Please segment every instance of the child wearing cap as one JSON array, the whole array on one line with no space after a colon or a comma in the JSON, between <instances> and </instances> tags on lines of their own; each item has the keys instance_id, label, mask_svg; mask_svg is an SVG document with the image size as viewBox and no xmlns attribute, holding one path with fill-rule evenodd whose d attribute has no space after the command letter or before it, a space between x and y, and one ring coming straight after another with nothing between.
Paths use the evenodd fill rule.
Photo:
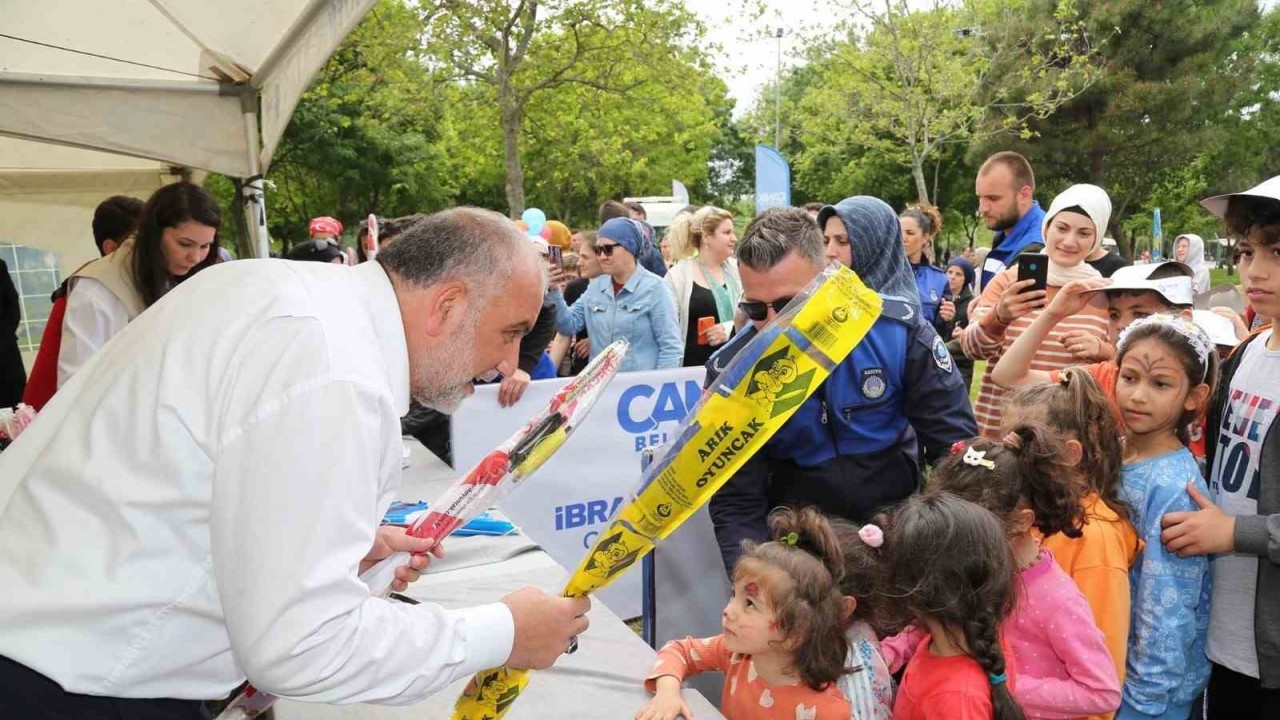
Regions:
<instances>
[{"instance_id":1,"label":"child wearing cap","mask_svg":"<svg viewBox=\"0 0 1280 720\"><path fill-rule=\"evenodd\" d=\"M1210 499L1189 488L1199 510L1165 514L1161 542L1181 556L1212 555L1213 582L1206 653L1212 662L1206 718L1263 717L1267 707L1272 717L1280 703L1280 431L1275 419L1280 403L1280 338L1268 327L1242 343L1225 364L1208 413L1208 459ZM1211 198L1201 204L1224 220L1237 241L1240 274L1249 302L1261 316L1280 316L1280 177L1275 177L1245 192Z\"/></svg>"},{"instance_id":2,"label":"child wearing cap","mask_svg":"<svg viewBox=\"0 0 1280 720\"><path fill-rule=\"evenodd\" d=\"M1008 389L1058 381L1061 370L1045 371L1032 369L1032 358L1062 318L1075 314L1088 303L1095 292L1105 292L1108 308L1111 346L1092 338L1063 337L1066 343L1096 342L1104 355L1114 344L1120 333L1135 320L1161 313L1191 311L1193 299L1191 268L1175 260L1162 263L1124 267L1117 270L1110 280L1100 279L1074 281L1063 287L1040 315L1013 344L990 373L994 382ZM1123 419L1116 404L1116 382L1119 367L1113 358L1082 366L1108 398L1118 423L1123 427ZM1190 449L1197 458L1204 458L1205 452L1203 417L1189 428Z\"/></svg>"}]
</instances>

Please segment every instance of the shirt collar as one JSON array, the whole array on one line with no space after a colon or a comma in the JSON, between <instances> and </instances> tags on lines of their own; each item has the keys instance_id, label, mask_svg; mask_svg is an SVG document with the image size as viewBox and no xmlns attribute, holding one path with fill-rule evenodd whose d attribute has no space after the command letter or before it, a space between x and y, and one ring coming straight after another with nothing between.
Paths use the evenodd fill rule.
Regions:
<instances>
[{"instance_id":1,"label":"shirt collar","mask_svg":"<svg viewBox=\"0 0 1280 720\"><path fill-rule=\"evenodd\" d=\"M623 290L633 293L635 292L641 280L642 274L649 272L637 263L636 270L624 285Z\"/></svg>"},{"instance_id":2,"label":"shirt collar","mask_svg":"<svg viewBox=\"0 0 1280 720\"><path fill-rule=\"evenodd\" d=\"M363 290L370 324L377 338L397 413L402 417L409 412L409 373L407 347L402 319L397 298L389 277L379 262L371 261L353 267L353 272Z\"/></svg>"}]
</instances>

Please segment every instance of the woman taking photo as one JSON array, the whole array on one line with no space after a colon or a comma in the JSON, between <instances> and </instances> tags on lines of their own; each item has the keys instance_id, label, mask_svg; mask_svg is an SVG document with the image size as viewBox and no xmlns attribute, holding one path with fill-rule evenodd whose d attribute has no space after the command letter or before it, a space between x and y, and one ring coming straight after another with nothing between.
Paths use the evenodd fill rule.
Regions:
<instances>
[{"instance_id":1,"label":"woman taking photo","mask_svg":"<svg viewBox=\"0 0 1280 720\"><path fill-rule=\"evenodd\" d=\"M971 310L969 327L961 334L961 344L967 357L988 360L974 408L982 435L992 438L998 438L1005 390L992 380L991 375L1001 356L1038 316L1049 301L1070 281L1100 278L1100 273L1084 261L1100 243L1110 219L1111 203L1106 191L1094 185L1080 184L1071 187L1056 197L1045 216L1043 234L1048 261L1047 290L1032 290L1033 280L1018 281L1018 268L1014 266L993 277ZM1100 292L1083 310L1062 320L1036 351L1031 368L1048 372L1109 359L1115 354L1108 340L1108 308Z\"/></svg>"},{"instance_id":2,"label":"woman taking photo","mask_svg":"<svg viewBox=\"0 0 1280 720\"><path fill-rule=\"evenodd\" d=\"M742 286L733 252L737 242L732 215L723 209L707 206L692 216L686 242L679 242L681 234L674 234L677 243L673 250L674 256L679 259L664 279L672 293L679 318L680 337L684 338L683 366L703 366L714 352L729 339L734 329L735 309L742 296Z\"/></svg>"},{"instance_id":3,"label":"woman taking photo","mask_svg":"<svg viewBox=\"0 0 1280 720\"><path fill-rule=\"evenodd\" d=\"M58 364L58 387L64 385L89 359L95 351L178 284L197 272L218 262L218 232L220 228L220 211L214 199L199 186L184 181L159 188L144 206L136 236L122 244L116 251L87 265L71 277Z\"/></svg>"},{"instance_id":4,"label":"woman taking photo","mask_svg":"<svg viewBox=\"0 0 1280 720\"><path fill-rule=\"evenodd\" d=\"M564 273L558 273L549 297L557 306L556 328L562 335L571 336L585 329L589 334L591 358L616 340L627 339L631 344L620 369L625 372L679 367L683 354L675 306L670 293L659 277L637 264L637 256L643 243L643 231L638 223L628 218L608 219L600 229L593 249L603 273L592 280L580 298L571 306L566 305L560 285L568 279Z\"/></svg>"}]
</instances>

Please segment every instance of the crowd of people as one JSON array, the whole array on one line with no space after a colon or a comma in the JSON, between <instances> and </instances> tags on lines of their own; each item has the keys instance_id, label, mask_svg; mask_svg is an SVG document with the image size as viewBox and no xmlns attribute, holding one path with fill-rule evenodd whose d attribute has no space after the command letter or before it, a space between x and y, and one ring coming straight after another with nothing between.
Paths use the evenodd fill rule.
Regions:
<instances>
[{"instance_id":1,"label":"crowd of people","mask_svg":"<svg viewBox=\"0 0 1280 720\"><path fill-rule=\"evenodd\" d=\"M711 205L683 210L661 236L639 204L604 203L594 227L574 230L554 220L535 238L495 213L465 208L361 224L353 250L341 248L342 224L332 217L311 220L308 239L286 251L290 262L221 263L218 207L199 186L178 182L143 202L115 197L100 205L92 227L102 257L77 270L60 289L23 400L42 414L0 458L0 587L0 693L33 718L104 709L103 701L175 702L162 717L199 717L200 701L223 697L247 676L262 690L315 701L412 701L486 666L547 667L584 628L587 603L524 590L478 609L405 615L368 596L354 571L398 549L415 553L398 581L415 581L434 550L376 522L400 466L399 435L412 434L449 462L448 416L479 382L499 382L498 402L515 406L531 381L573 374L616 339L630 342L624 372L705 366L707 384L831 262L847 266L882 297L882 312L862 342L711 500L710 514L732 594L719 636L668 643L644 684L654 693L638 720L690 717L680 684L706 670L726 674L721 709L730 720L762 718L1263 718L1280 708L1280 461L1272 430L1280 395L1280 342L1268 323L1280 310L1280 179L1204 202L1236 239L1246 312L1211 308L1203 239L1179 235L1170 261L1132 265L1103 245L1113 208L1103 187L1077 183L1040 206L1030 162L1005 151L982 164L974 186L993 244L934 264L942 216L928 205L896 209L871 195L761 213L737 236L733 214ZM50 567L74 567L73 577L50 577Z\"/></svg>"}]
</instances>

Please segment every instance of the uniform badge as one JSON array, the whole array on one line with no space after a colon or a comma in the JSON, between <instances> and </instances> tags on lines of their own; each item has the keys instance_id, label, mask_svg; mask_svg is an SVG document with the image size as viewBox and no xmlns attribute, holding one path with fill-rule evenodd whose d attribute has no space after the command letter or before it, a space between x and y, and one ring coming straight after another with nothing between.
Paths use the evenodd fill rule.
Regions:
<instances>
[{"instance_id":1,"label":"uniform badge","mask_svg":"<svg viewBox=\"0 0 1280 720\"><path fill-rule=\"evenodd\" d=\"M884 372L881 368L864 369L862 373L861 392L864 397L870 400L876 400L883 396L887 389L887 383L885 379Z\"/></svg>"},{"instance_id":2,"label":"uniform badge","mask_svg":"<svg viewBox=\"0 0 1280 720\"><path fill-rule=\"evenodd\" d=\"M941 336L935 336L931 351L934 361L938 368L945 373L950 373L953 368L953 361L944 341Z\"/></svg>"}]
</instances>

